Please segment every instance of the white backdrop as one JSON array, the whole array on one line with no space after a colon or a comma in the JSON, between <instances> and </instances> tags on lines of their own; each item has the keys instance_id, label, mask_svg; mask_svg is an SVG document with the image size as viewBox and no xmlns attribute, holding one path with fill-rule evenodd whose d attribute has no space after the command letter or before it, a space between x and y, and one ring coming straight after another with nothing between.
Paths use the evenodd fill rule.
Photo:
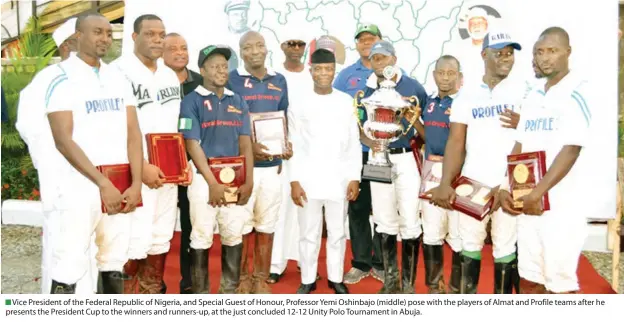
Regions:
<instances>
[{"instance_id":1,"label":"white backdrop","mask_svg":"<svg viewBox=\"0 0 624 322\"><path fill-rule=\"evenodd\" d=\"M587 200L570 200L579 205L579 211L586 211L588 218L613 218L615 214L616 161L617 155L617 77L618 51L617 42L618 0L571 1L567 0L527 0L519 1L497 0L440 0L436 1L416 0L409 1L397 0L307 0L251 0L247 16L247 27L259 31L265 36L270 53L267 62L275 67L283 61L283 54L279 48L279 43L298 33L307 40L327 34L340 38L346 47L346 66L359 58L354 48L353 35L358 23L371 22L378 24L385 38L393 42L397 50L398 64L431 90L433 85L432 74L433 63L442 54L455 54L461 61L466 74L481 72L482 62L470 47L470 37L463 39L467 16L478 11L469 9L477 5L485 10L489 25L504 24L525 48L517 54L513 75L532 81L531 52L533 44L544 29L551 26L561 26L570 33L572 49L571 68L584 74L596 87L597 94L591 102L594 129L591 148L587 148L581 161L591 182L587 188ZM197 52L208 44L223 43L237 49L239 36L228 31L228 16L224 9L226 0L175 0L126 0L123 54L132 52L132 24L139 15L152 12L162 18L168 32L178 32L188 40L190 60L189 68L197 71Z\"/></svg>"}]
</instances>

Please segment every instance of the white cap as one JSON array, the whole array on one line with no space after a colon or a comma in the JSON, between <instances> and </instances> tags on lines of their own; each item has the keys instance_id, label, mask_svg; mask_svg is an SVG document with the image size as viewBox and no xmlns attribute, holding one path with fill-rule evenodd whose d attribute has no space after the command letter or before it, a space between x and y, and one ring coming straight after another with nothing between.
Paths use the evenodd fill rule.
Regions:
<instances>
[{"instance_id":1,"label":"white cap","mask_svg":"<svg viewBox=\"0 0 624 322\"><path fill-rule=\"evenodd\" d=\"M65 22L54 31L52 36L56 44L59 48L61 44L75 33L75 26L77 18L71 18Z\"/></svg>"},{"instance_id":2,"label":"white cap","mask_svg":"<svg viewBox=\"0 0 624 322\"><path fill-rule=\"evenodd\" d=\"M282 37L281 38L283 39L282 43L288 41L295 40L299 40L304 41L308 44L308 37L303 29L304 28L285 28L284 33L282 33Z\"/></svg>"},{"instance_id":3,"label":"white cap","mask_svg":"<svg viewBox=\"0 0 624 322\"><path fill-rule=\"evenodd\" d=\"M477 7L474 8L472 8L469 12L467 21L468 20L470 20L474 18L481 17L485 19L487 19L488 14L487 13L485 9Z\"/></svg>"}]
</instances>

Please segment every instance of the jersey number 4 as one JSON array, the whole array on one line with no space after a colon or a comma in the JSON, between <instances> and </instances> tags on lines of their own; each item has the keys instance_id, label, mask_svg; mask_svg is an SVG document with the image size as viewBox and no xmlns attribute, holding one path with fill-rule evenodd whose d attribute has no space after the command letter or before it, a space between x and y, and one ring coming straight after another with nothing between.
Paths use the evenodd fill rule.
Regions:
<instances>
[{"instance_id":1,"label":"jersey number 4","mask_svg":"<svg viewBox=\"0 0 624 322\"><path fill-rule=\"evenodd\" d=\"M246 78L244 83L244 87L247 88L251 88L249 89L253 88L253 86L250 81L250 78Z\"/></svg>"}]
</instances>

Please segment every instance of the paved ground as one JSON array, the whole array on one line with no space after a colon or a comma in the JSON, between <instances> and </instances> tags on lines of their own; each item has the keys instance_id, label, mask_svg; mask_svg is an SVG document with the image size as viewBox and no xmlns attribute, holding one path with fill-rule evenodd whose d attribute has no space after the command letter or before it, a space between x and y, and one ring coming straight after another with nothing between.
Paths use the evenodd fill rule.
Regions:
<instances>
[{"instance_id":1,"label":"paved ground","mask_svg":"<svg viewBox=\"0 0 624 322\"><path fill-rule=\"evenodd\" d=\"M1 274L2 278L2 294L29 294L40 293L40 284L39 280L40 276L41 250L41 229L32 227L20 226L9 226L3 225L1 230L2 252L2 270ZM609 281L611 280L611 254L591 252L586 252L585 254L592 264L602 276ZM624 255L620 260L620 282L619 289L620 293L624 293Z\"/></svg>"}]
</instances>

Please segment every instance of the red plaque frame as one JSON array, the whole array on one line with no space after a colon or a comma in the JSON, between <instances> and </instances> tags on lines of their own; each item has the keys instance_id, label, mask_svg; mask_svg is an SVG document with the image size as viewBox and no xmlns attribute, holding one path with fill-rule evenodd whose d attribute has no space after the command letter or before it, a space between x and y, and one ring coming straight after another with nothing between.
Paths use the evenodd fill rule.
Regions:
<instances>
[{"instance_id":1,"label":"red plaque frame","mask_svg":"<svg viewBox=\"0 0 624 322\"><path fill-rule=\"evenodd\" d=\"M226 203L230 204L238 202L238 188L246 182L246 162L244 156L237 156L233 157L223 157L209 158L208 161L209 166L218 183L224 185L234 191L232 192L226 192L225 195Z\"/></svg>"},{"instance_id":2,"label":"red plaque frame","mask_svg":"<svg viewBox=\"0 0 624 322\"><path fill-rule=\"evenodd\" d=\"M117 164L115 165L107 165L97 166L98 171L108 178L115 187L123 194L132 184L132 176L131 169L129 164ZM107 213L107 211L103 201L102 200L101 206L102 213ZM143 206L142 200L137 206L138 208Z\"/></svg>"},{"instance_id":3,"label":"red plaque frame","mask_svg":"<svg viewBox=\"0 0 624 322\"><path fill-rule=\"evenodd\" d=\"M419 194L419 198L427 200L431 200L431 196L424 193L436 187L441 183L443 157L436 155L429 155L423 164L422 169L421 184Z\"/></svg>"},{"instance_id":4,"label":"red plaque frame","mask_svg":"<svg viewBox=\"0 0 624 322\"><path fill-rule=\"evenodd\" d=\"M146 141L148 145L148 153L149 163L159 167L165 176L163 183L175 183L173 184L187 183L190 178L189 173L186 171L189 165L186 152L184 139L182 133L151 133L146 135Z\"/></svg>"},{"instance_id":5,"label":"red plaque frame","mask_svg":"<svg viewBox=\"0 0 624 322\"><path fill-rule=\"evenodd\" d=\"M456 196L453 208L458 211L470 216L477 220L482 221L490 211L493 204L494 198L490 198L484 201L485 196L493 189L477 181L471 179L464 176L461 176L455 180L451 186L456 192ZM481 200L481 202L477 202L477 200Z\"/></svg>"},{"instance_id":6,"label":"red plaque frame","mask_svg":"<svg viewBox=\"0 0 624 322\"><path fill-rule=\"evenodd\" d=\"M531 192L537 185L546 173L546 158L545 151L537 151L535 152L529 152L512 155L508 155L507 160L508 164L507 169L507 173L510 187L510 191L514 200L513 210L522 211L523 205L522 201L517 201L517 199ZM545 193L542 199L542 209L546 211L550 210L550 205L548 193Z\"/></svg>"}]
</instances>

